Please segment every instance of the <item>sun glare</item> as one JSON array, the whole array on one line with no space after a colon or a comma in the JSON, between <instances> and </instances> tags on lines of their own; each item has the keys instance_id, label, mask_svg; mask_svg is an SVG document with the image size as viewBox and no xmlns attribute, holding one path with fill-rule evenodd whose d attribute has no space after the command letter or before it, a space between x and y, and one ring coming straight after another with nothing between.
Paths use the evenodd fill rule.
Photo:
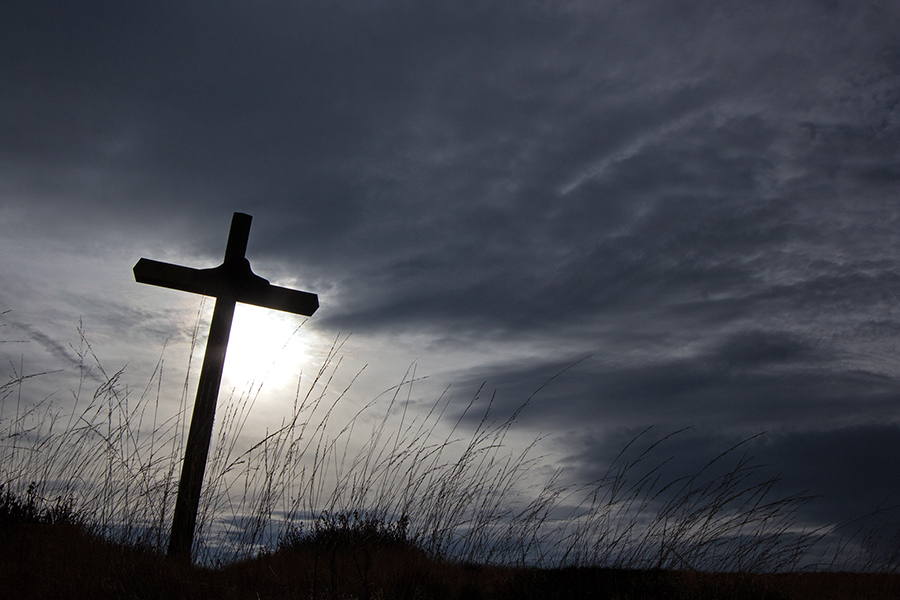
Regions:
<instances>
[{"instance_id":1,"label":"sun glare","mask_svg":"<svg viewBox=\"0 0 900 600\"><path fill-rule=\"evenodd\" d=\"M228 347L223 377L233 386L241 389L251 383L264 384L267 388L293 385L306 357L297 330L304 318L250 305L238 304L235 311Z\"/></svg>"}]
</instances>

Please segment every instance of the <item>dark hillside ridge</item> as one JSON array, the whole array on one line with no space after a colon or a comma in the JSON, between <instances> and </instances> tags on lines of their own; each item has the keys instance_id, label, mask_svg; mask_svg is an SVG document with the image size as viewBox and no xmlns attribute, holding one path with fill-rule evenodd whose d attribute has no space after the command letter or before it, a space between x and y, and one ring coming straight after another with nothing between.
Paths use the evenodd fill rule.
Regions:
<instances>
[{"instance_id":1,"label":"dark hillside ridge","mask_svg":"<svg viewBox=\"0 0 900 600\"><path fill-rule=\"evenodd\" d=\"M0 554L0 598L55 598L100 600L127 598L154 599L293 599L370 598L454 600L604 598L631 599L701 599L709 598L790 600L863 598L884 599L900 597L900 575L855 573L717 574L681 571L647 571L592 568L535 569L458 564L431 558L417 548L396 544L369 548L334 546L334 551L321 547L289 548L217 569L185 566L156 553L117 545L92 535L79 525L38 523L3 526Z\"/></svg>"}]
</instances>

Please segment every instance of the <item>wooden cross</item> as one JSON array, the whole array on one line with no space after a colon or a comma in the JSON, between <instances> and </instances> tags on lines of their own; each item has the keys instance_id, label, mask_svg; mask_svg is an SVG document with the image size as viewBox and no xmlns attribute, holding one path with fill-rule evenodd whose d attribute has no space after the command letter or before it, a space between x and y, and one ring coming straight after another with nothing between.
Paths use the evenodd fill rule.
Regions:
<instances>
[{"instance_id":1,"label":"wooden cross","mask_svg":"<svg viewBox=\"0 0 900 600\"><path fill-rule=\"evenodd\" d=\"M240 302L307 316L311 316L318 307L318 295L271 285L268 281L254 274L245 255L252 216L234 212L223 264L211 269L196 269L141 258L133 268L135 281L215 297L215 305L205 354L201 370L191 424L185 450L168 551L170 557L190 560L202 483L211 439L215 411L235 305Z\"/></svg>"}]
</instances>

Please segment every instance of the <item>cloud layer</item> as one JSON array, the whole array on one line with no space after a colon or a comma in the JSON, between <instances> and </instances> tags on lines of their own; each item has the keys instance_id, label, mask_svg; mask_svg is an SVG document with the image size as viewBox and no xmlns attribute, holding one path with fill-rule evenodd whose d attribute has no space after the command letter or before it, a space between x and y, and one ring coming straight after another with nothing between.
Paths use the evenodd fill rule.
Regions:
<instances>
[{"instance_id":1,"label":"cloud layer","mask_svg":"<svg viewBox=\"0 0 900 600\"><path fill-rule=\"evenodd\" d=\"M35 340L51 340L72 314L96 316L95 326L135 356L193 309L161 316L130 295L130 266L141 255L187 263L220 261L229 214L237 209L255 216L249 253L260 274L318 292L323 306L308 326L326 337L353 330L379 354L394 346L441 365L434 377L468 394L484 381L498 389L497 409L510 412L546 380L585 357L544 389L521 418L524 426L549 432L574 464L603 463L625 432L696 425L703 433L691 438L700 447L769 429L776 438L759 451L799 479L808 478L811 457L826 456L861 495L882 494L900 407L898 364L900 127L900 9L893 2L531 2L387 2L65 3L0 7L0 234L7 257L0 307L23 311ZM846 485L826 513L858 507ZM47 285L61 285L69 296L42 293ZM851 448L844 459L827 449Z\"/></svg>"}]
</instances>

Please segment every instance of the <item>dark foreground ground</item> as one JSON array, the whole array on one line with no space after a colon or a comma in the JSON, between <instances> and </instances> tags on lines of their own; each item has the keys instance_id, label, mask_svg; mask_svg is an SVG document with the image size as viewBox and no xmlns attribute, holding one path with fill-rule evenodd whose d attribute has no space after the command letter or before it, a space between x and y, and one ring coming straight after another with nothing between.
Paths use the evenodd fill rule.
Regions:
<instances>
[{"instance_id":1,"label":"dark foreground ground","mask_svg":"<svg viewBox=\"0 0 900 600\"><path fill-rule=\"evenodd\" d=\"M536 570L456 565L430 559L417 549L405 545L362 548L311 546L286 550L220 569L199 569L173 563L160 556L118 546L93 538L73 525L22 525L0 530L0 598L84 598L95 600L109 598L286 599L377 598L453 600L490 599L616 598L755 599L900 598L900 575L825 573L763 575L593 569Z\"/></svg>"}]
</instances>

